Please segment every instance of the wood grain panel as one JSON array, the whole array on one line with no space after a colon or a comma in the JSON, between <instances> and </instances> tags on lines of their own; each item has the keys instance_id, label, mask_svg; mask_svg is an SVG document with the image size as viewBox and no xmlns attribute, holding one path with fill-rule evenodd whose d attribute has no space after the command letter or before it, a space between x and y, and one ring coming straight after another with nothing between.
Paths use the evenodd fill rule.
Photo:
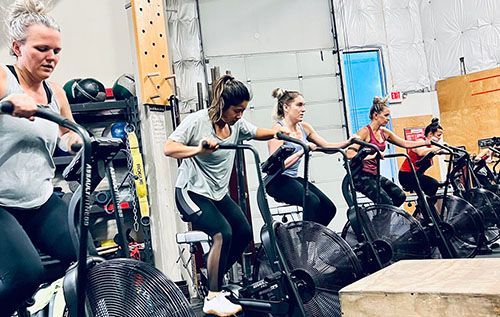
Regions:
<instances>
[{"instance_id":1,"label":"wood grain panel","mask_svg":"<svg viewBox=\"0 0 500 317\"><path fill-rule=\"evenodd\" d=\"M373 317L393 317L436 316L445 317L468 316L500 316L500 288L498 284L500 277L500 259L496 258L482 259L411 260L400 261L360 280L340 290L340 297L342 312L342 316Z\"/></svg>"},{"instance_id":2,"label":"wood grain panel","mask_svg":"<svg viewBox=\"0 0 500 317\"><path fill-rule=\"evenodd\" d=\"M132 15L132 19L134 26L137 60L139 73L139 79L136 81L140 90L141 104L152 105L165 106L169 104L168 98L173 94L174 88L173 73L168 52L167 35L167 27L165 21L165 15L164 2L160 0L131 0Z\"/></svg>"},{"instance_id":3,"label":"wood grain panel","mask_svg":"<svg viewBox=\"0 0 500 317\"><path fill-rule=\"evenodd\" d=\"M500 135L500 67L492 69L438 81L436 85L438 96L441 120L446 134L445 140L452 145L465 145L468 151L474 153L478 152L477 140L483 138L491 137Z\"/></svg>"}]
</instances>

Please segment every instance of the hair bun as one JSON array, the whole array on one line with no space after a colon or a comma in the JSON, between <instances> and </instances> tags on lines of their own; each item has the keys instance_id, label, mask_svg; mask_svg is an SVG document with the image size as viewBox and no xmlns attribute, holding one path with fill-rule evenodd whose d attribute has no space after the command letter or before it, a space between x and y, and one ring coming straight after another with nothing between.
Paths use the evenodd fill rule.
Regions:
<instances>
[{"instance_id":1,"label":"hair bun","mask_svg":"<svg viewBox=\"0 0 500 317\"><path fill-rule=\"evenodd\" d=\"M48 10L43 2L39 0L17 0L12 4L11 4L9 12L9 16L7 20L7 24L10 25L16 20L20 17L24 15L33 15L31 14L39 15L43 15L47 14L49 10Z\"/></svg>"},{"instance_id":2,"label":"hair bun","mask_svg":"<svg viewBox=\"0 0 500 317\"><path fill-rule=\"evenodd\" d=\"M431 120L431 124L433 125L435 125L439 124L439 118L434 118Z\"/></svg>"},{"instance_id":3,"label":"hair bun","mask_svg":"<svg viewBox=\"0 0 500 317\"><path fill-rule=\"evenodd\" d=\"M24 14L38 14L42 15L47 13L48 11L45 5L42 1L36 0L17 0L11 5L10 10L10 19L12 20Z\"/></svg>"},{"instance_id":4,"label":"hair bun","mask_svg":"<svg viewBox=\"0 0 500 317\"><path fill-rule=\"evenodd\" d=\"M278 99L279 99L284 95L286 91L284 89L280 88L277 88L273 89L272 93L272 97Z\"/></svg>"},{"instance_id":5,"label":"hair bun","mask_svg":"<svg viewBox=\"0 0 500 317\"><path fill-rule=\"evenodd\" d=\"M374 105L377 104L381 104L386 105L389 99L388 96L386 97L375 96L373 99L373 103Z\"/></svg>"}]
</instances>

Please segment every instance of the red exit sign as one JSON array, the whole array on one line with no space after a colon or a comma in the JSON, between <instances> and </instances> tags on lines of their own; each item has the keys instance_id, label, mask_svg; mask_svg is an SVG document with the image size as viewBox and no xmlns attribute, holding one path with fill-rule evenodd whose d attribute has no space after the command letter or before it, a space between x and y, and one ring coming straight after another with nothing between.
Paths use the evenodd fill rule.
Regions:
<instances>
[{"instance_id":1,"label":"red exit sign","mask_svg":"<svg viewBox=\"0 0 500 317\"><path fill-rule=\"evenodd\" d=\"M402 95L400 91L394 91L389 95L391 96L390 101L392 103L398 103L402 102Z\"/></svg>"}]
</instances>

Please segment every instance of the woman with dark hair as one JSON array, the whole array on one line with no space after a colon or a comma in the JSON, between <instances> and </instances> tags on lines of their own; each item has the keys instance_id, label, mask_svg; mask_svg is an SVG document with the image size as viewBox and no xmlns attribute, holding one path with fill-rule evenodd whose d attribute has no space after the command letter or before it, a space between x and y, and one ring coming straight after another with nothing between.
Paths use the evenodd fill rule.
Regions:
<instances>
[{"instance_id":1,"label":"woman with dark hair","mask_svg":"<svg viewBox=\"0 0 500 317\"><path fill-rule=\"evenodd\" d=\"M55 173L55 166L52 156L58 143L68 150L73 143L79 142L79 137L74 133L44 119L33 117L38 105L63 116L69 120L73 121L71 110L65 94L61 86L49 80L58 63L61 49L61 33L56 21L48 14L43 2L38 0L18 0L13 3L7 16L7 27L11 45L10 52L16 59L14 65L0 65L0 99L13 102L13 116L0 114L0 316L11 316L14 310L33 294L44 278L44 271L37 249L68 265L76 259L76 252L71 242L66 203L54 193L52 181Z\"/></svg>"},{"instance_id":2,"label":"woman with dark hair","mask_svg":"<svg viewBox=\"0 0 500 317\"><path fill-rule=\"evenodd\" d=\"M391 205L398 207L402 205L406 199L406 195L401 188L385 177L380 175L380 189L378 186L378 160L375 154L371 154L363 160L361 170L353 174L353 180L355 189L363 194L374 202ZM371 108L369 114L371 121L368 125L360 129L357 133L362 140L375 145L382 152L386 151L387 141L403 148L409 148L422 146L430 144L428 140L409 141L401 138L385 127L389 123L390 117L390 109L387 103L387 98L375 97ZM350 158L354 157L359 149L359 145L353 145L348 148L347 154Z\"/></svg>"},{"instance_id":3,"label":"woman with dark hair","mask_svg":"<svg viewBox=\"0 0 500 317\"><path fill-rule=\"evenodd\" d=\"M302 120L305 112L305 100L300 92L277 88L273 90L272 95L277 101L274 112L275 128L284 127L288 128L291 132L291 136L309 144L312 149L317 146L324 147L342 147L347 146L348 142L331 143L327 141L308 123ZM294 143L273 139L268 142L269 153L274 153L280 146L291 147L295 150L292 155L284 161L285 169L282 174L276 176L272 180L266 187L266 191L271 197L288 204L303 207L304 185L304 179L298 175L298 169L304 153L302 148ZM303 208L303 220L308 221L313 221L321 224L327 226L334 217L336 213L336 207L332 201L318 188L314 184L308 183L310 192L306 202L307 208Z\"/></svg>"},{"instance_id":4,"label":"woman with dark hair","mask_svg":"<svg viewBox=\"0 0 500 317\"><path fill-rule=\"evenodd\" d=\"M241 256L252 237L251 227L241 209L231 198L228 193L228 186L235 155L234 151L221 150L217 152L218 144L233 143L247 139L267 140L275 137L277 132L289 133L285 128L273 129L259 128L244 120L242 116L251 98L247 87L241 82L226 74L214 84L214 97L210 107L187 116L169 137L164 147L165 155L183 160L178 172L175 193L176 204L183 220L192 223L193 229L200 230L208 234L212 239L212 245L208 257L207 264L209 293L205 300L203 309L204 313L220 316L229 316L241 311L241 306L231 303L221 292L223 276L228 270Z\"/></svg>"},{"instance_id":5,"label":"woman with dark hair","mask_svg":"<svg viewBox=\"0 0 500 317\"><path fill-rule=\"evenodd\" d=\"M429 153L441 150L435 146L428 145L427 147L421 147L410 149L408 153L410 160L406 159L400 167L399 178L400 183L405 189L413 191L416 189L416 183L414 175L411 171L410 164L412 164L417 173L418 179L421 187L425 194L429 196L434 196L439 188L439 182L435 179L424 174L425 170L424 166L430 167L432 164L432 158L428 158L429 162L422 162L417 165L416 162L421 160ZM443 128L440 126L438 118L433 118L430 124L425 128L424 135L420 139L425 141L430 140L437 142L442 139L443 132Z\"/></svg>"}]
</instances>

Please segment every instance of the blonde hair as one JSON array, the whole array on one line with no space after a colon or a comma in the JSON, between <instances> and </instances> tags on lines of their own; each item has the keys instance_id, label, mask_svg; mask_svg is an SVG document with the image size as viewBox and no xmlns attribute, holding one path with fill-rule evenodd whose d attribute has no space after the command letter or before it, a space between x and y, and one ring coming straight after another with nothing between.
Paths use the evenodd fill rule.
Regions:
<instances>
[{"instance_id":1,"label":"blonde hair","mask_svg":"<svg viewBox=\"0 0 500 317\"><path fill-rule=\"evenodd\" d=\"M27 30L31 25L41 24L60 32L60 28L55 19L47 14L49 10L44 2L40 0L16 0L9 8L6 21L6 24L10 41L12 42L16 41L24 44L27 37ZM16 56L11 47L10 52L11 56Z\"/></svg>"},{"instance_id":2,"label":"blonde hair","mask_svg":"<svg viewBox=\"0 0 500 317\"><path fill-rule=\"evenodd\" d=\"M208 114L212 123L215 123L222 119L223 112L232 106L240 105L244 101L250 101L251 97L249 90L244 84L230 75L224 75L218 79L213 88L213 98L211 104L208 109Z\"/></svg>"},{"instance_id":3,"label":"blonde hair","mask_svg":"<svg viewBox=\"0 0 500 317\"><path fill-rule=\"evenodd\" d=\"M380 114L384 109L384 107L389 107L388 104L388 99L390 98L386 97L382 98L383 97L376 96L375 98L374 96L372 107L370 108L369 117L372 120L375 114Z\"/></svg>"},{"instance_id":4,"label":"blonde hair","mask_svg":"<svg viewBox=\"0 0 500 317\"><path fill-rule=\"evenodd\" d=\"M302 95L300 92L296 91L287 90L280 88L275 88L272 92L272 97L276 99L277 99L273 112L273 119L277 121L282 120L284 117L284 105L293 100L297 97Z\"/></svg>"}]
</instances>

